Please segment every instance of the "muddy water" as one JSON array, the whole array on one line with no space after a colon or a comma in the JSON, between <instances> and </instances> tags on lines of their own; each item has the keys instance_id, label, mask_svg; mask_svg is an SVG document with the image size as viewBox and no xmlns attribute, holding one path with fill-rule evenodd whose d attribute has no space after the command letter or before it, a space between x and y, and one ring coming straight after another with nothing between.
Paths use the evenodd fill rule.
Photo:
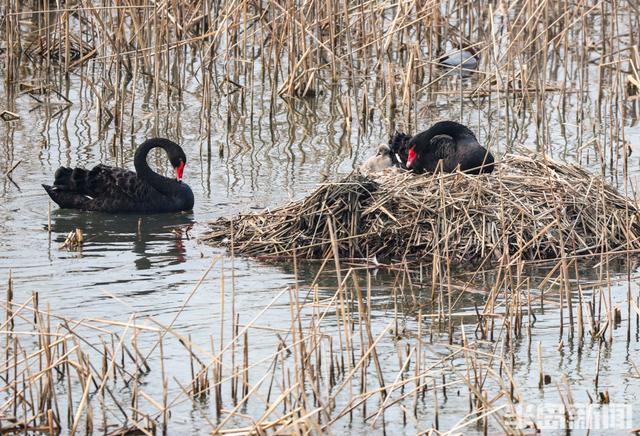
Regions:
<instances>
[{"instance_id":1,"label":"muddy water","mask_svg":"<svg viewBox=\"0 0 640 436\"><path fill-rule=\"evenodd\" d=\"M73 105L64 109L54 94L42 104L24 96L0 95L0 101L11 101L21 120L0 124L0 167L5 170L20 162L10 177L0 179L0 270L4 281L12 274L16 303L22 303L38 291L41 307L49 307L52 313L75 320L96 319L144 324L151 330L165 324L200 346L205 357L213 337L215 349L231 337L229 322L233 305L241 325L259 315L249 336L252 363L270 357L279 343L271 329L289 329L289 286L298 284L301 297L308 297L317 269L313 266L301 266L297 281L292 265L268 265L248 259L232 258L222 250L204 245L196 238L204 231L206 220L276 205L301 197L323 180L335 180L371 155L388 134L387 122L375 119L364 130L336 115L334 95L326 94L313 100L290 103L277 99L272 115L267 115L266 102L257 103L255 118L235 118L228 129L229 99L220 98L209 142L203 139L198 97L189 93L157 110L143 99L134 103L135 115L125 120L126 140L119 142L111 127L103 128L85 82L74 75L60 87ZM568 395L562 379L566 376L574 402L586 405L606 389L613 404L635 404L640 393L640 348L635 317L631 321L631 342L626 342L626 298L628 284L634 296L638 294L634 271L630 284L621 276L610 288L613 303L624 309L621 325L611 326L611 342L561 340L559 330L560 314L556 307L534 305L537 317L529 333L516 340L511 366L516 393L530 404L558 405ZM40 184L51 182L57 166L85 166L101 163L131 167L134 147L148 136L167 136L182 144L189 158L185 178L197 198L193 213L143 216L102 214L62 210L51 204ZM372 327L375 336L391 324L408 332L403 339L386 338L379 346L381 365L388 382L399 374L398 351L418 331L410 301L395 301L396 275L380 272L372 276ZM436 426L451 430L469 411L468 387L457 381L445 391L430 392L418 402L420 420L403 416L399 408L390 408L384 417L387 431L414 432ZM206 433L216 421L211 402L193 403L181 396L181 386L190 382L189 358L184 346L172 338L163 347L170 375L169 398L181 398L172 409L170 432ZM573 146L578 131L549 118L552 141L545 146L556 157L589 165L593 171L601 171L588 152ZM495 118L494 107L465 108L463 118L498 155L506 150L504 132L493 132L488 120ZM491 275L477 283L478 291L465 297L455 310L464 313L465 334L475 336L474 304L481 306L492 284ZM459 345L426 322L428 346L425 361L435 364ZM370 431L372 424L363 420L380 404L372 399L367 412L359 408L335 427L356 432ZM510 149L540 149L540 140L532 119L527 118ZM150 358L152 371L141 379L144 391L155 399L162 394L157 357ZM440 98L428 117L459 119L460 106ZM444 380L453 380L468 368L462 355L439 369ZM81 251L60 249L68 232L82 228L86 241ZM539 389L536 345L540 343L545 371L553 381L544 391ZM146 332L137 339L139 348L152 355L158 334ZM105 429L123 422L122 418L110 407L100 411ZM334 275L330 272L321 278L320 296L331 297L335 289ZM640 129L631 125L625 133L633 152L640 143ZM100 332L80 326L78 331L91 342L100 343ZM265 404L253 400L243 413L259 417ZM160 171L167 171L166 159L159 153L149 160ZM629 164L633 182L638 170L638 153L632 153ZM504 346L498 341L479 341L489 351ZM117 388L124 404L132 397L128 387ZM581 278L603 278L598 270L585 271ZM539 282L546 272L533 270L531 283ZM640 423L640 407L633 407L634 426ZM610 167L606 172L613 182L623 186ZM483 432L481 425L470 425L464 432ZM259 379L263 363L250 379ZM492 421L489 428L499 432L500 426ZM330 316L326 322L330 329L336 325ZM593 387L597 368L599 388ZM548 110L553 113L554 101L551 97ZM431 291L425 288L423 297L427 300ZM379 421L372 428L382 431ZM367 382L375 389L373 377ZM364 283L366 272L358 276ZM566 329L568 313L563 314Z\"/></svg>"}]
</instances>

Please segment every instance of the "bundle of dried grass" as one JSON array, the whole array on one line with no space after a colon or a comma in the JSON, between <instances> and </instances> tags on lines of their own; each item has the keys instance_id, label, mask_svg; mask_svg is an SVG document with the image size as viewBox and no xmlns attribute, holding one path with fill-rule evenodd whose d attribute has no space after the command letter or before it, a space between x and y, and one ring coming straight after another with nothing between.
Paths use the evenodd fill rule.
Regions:
<instances>
[{"instance_id":1,"label":"bundle of dried grass","mask_svg":"<svg viewBox=\"0 0 640 436\"><path fill-rule=\"evenodd\" d=\"M324 184L305 199L274 210L216 221L206 239L214 244L229 243L239 253L255 257L282 258L296 256L312 259L324 258L337 254L342 258L376 259L382 262L441 259L447 258L457 265L471 261L497 260L508 254L510 260L550 259L568 255L580 255L619 252L640 249L640 225L636 204L596 177L576 166L558 163L539 157L525 157L508 155L500 162L492 175L472 176L460 173L418 176L405 172L391 171L369 178L355 172L338 183Z\"/></svg>"}]
</instances>

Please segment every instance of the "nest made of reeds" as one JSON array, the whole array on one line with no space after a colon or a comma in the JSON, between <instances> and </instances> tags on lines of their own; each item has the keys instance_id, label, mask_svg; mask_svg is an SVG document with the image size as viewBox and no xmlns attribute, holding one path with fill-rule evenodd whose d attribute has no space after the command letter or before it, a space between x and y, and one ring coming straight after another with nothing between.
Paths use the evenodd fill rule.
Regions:
<instances>
[{"instance_id":1,"label":"nest made of reeds","mask_svg":"<svg viewBox=\"0 0 640 436\"><path fill-rule=\"evenodd\" d=\"M439 173L434 175L417 175L401 170L388 171L370 176L355 172L338 182L322 184L306 198L272 210L219 219L211 224L213 230L204 238L212 243L232 245L236 253L255 257L277 259L294 257L316 259L338 256L343 259L373 259L381 263L405 261L431 261L436 257L450 260L454 265L500 259L507 254L511 260L535 260L609 253L626 253L640 249L640 225L636 203L618 192L599 177L594 176L577 166L555 162L540 156L530 157L506 155L492 174L475 175Z\"/></svg>"}]
</instances>

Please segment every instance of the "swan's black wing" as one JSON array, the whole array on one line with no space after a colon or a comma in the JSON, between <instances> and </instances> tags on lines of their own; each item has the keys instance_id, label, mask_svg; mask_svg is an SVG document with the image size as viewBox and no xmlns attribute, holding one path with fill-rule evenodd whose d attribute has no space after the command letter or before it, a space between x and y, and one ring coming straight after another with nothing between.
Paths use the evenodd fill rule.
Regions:
<instances>
[{"instance_id":1,"label":"swan's black wing","mask_svg":"<svg viewBox=\"0 0 640 436\"><path fill-rule=\"evenodd\" d=\"M414 150L417 154L413 168L414 172L421 173L427 172L432 173L436 171L439 161L443 161L443 171L450 172L455 169L456 161L456 144L454 140L451 136L444 134L434 136L430 139L426 141L417 136L418 140L412 139L411 143L416 143Z\"/></svg>"},{"instance_id":2,"label":"swan's black wing","mask_svg":"<svg viewBox=\"0 0 640 436\"><path fill-rule=\"evenodd\" d=\"M135 172L119 168L102 165L98 165L89 171L82 168L74 168L60 167L56 172L53 186L42 185L55 203L64 208L74 208L86 210L119 211L137 211L156 196L157 192L145 182L138 178Z\"/></svg>"},{"instance_id":3,"label":"swan's black wing","mask_svg":"<svg viewBox=\"0 0 640 436\"><path fill-rule=\"evenodd\" d=\"M112 167L100 164L96 166L88 173L87 182L87 186L89 189L89 194L95 197L116 198L127 198L133 201L144 201L152 188L145 182L139 178L135 172L116 167Z\"/></svg>"},{"instance_id":4,"label":"swan's black wing","mask_svg":"<svg viewBox=\"0 0 640 436\"><path fill-rule=\"evenodd\" d=\"M441 135L436 135L431 138L430 143L429 152L433 154L436 160L445 159L449 157L456 154L456 145L454 140L451 136L444 134L439 134Z\"/></svg>"}]
</instances>

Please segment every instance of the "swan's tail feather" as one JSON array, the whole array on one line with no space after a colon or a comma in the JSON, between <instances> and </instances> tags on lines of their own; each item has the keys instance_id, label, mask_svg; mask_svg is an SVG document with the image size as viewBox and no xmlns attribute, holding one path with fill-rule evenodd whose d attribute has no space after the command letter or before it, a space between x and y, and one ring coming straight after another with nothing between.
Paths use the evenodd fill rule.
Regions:
<instances>
[{"instance_id":1,"label":"swan's tail feather","mask_svg":"<svg viewBox=\"0 0 640 436\"><path fill-rule=\"evenodd\" d=\"M53 185L42 185L52 200L62 208L67 208L86 209L90 201L92 201L91 192L91 184L89 172L82 168L59 167L55 172Z\"/></svg>"},{"instance_id":2,"label":"swan's tail feather","mask_svg":"<svg viewBox=\"0 0 640 436\"><path fill-rule=\"evenodd\" d=\"M54 177L54 182L53 186L59 190L67 191L82 194L89 194L91 190L90 172L82 168L75 168L61 167L56 170Z\"/></svg>"},{"instance_id":3,"label":"swan's tail feather","mask_svg":"<svg viewBox=\"0 0 640 436\"><path fill-rule=\"evenodd\" d=\"M52 186L43 184L43 187L50 197L60 208L87 209L89 203L92 199L88 196L71 191L64 190L56 186Z\"/></svg>"}]
</instances>

